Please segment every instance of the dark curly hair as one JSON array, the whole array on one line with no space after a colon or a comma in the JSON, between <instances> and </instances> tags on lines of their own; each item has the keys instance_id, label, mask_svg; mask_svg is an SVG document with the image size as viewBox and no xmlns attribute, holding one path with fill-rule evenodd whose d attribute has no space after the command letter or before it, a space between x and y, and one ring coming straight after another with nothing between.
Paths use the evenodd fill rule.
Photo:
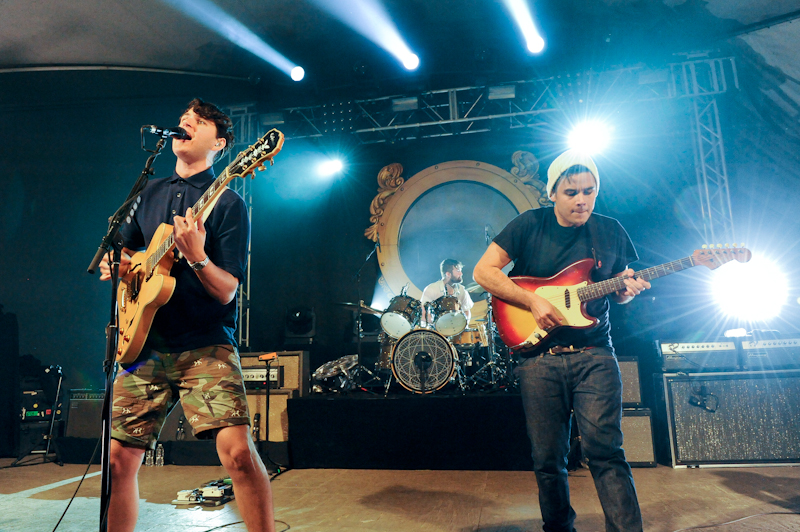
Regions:
<instances>
[{"instance_id":1,"label":"dark curly hair","mask_svg":"<svg viewBox=\"0 0 800 532\"><path fill-rule=\"evenodd\" d=\"M232 121L221 109L214 104L203 100L198 97L189 102L185 112L192 111L199 116L212 121L216 125L217 131L217 138L226 138L226 147L217 154L217 159L223 156L233 145L235 138Z\"/></svg>"}]
</instances>

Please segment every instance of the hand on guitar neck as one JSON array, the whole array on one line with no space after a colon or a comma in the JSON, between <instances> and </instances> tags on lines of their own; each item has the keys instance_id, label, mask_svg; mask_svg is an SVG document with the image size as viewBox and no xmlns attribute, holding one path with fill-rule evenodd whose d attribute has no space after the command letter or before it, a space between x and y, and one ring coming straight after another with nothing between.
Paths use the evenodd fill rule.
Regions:
<instances>
[{"instance_id":1,"label":"hand on guitar neck","mask_svg":"<svg viewBox=\"0 0 800 532\"><path fill-rule=\"evenodd\" d=\"M647 281L638 277L636 279L634 269L628 268L614 277L623 277L626 289L622 291L615 291L612 297L618 304L625 304L631 301L636 296L646 289L651 289L651 284Z\"/></svg>"}]
</instances>

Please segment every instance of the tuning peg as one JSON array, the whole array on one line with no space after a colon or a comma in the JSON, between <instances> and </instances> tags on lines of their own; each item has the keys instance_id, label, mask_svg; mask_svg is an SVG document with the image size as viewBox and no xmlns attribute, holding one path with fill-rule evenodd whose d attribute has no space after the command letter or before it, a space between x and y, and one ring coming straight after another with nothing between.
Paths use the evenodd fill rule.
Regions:
<instances>
[{"instance_id":1,"label":"tuning peg","mask_svg":"<svg viewBox=\"0 0 800 532\"><path fill-rule=\"evenodd\" d=\"M730 247L728 243L725 243L724 246L725 248L729 248Z\"/></svg>"},{"instance_id":2,"label":"tuning peg","mask_svg":"<svg viewBox=\"0 0 800 532\"><path fill-rule=\"evenodd\" d=\"M701 246L703 250L708 249L708 245L704 244Z\"/></svg>"}]
</instances>

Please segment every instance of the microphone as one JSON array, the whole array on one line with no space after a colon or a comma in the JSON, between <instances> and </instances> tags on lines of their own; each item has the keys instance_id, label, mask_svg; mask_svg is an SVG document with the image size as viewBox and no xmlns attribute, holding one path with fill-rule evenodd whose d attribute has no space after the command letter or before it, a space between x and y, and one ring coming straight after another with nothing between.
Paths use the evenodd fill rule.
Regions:
<instances>
[{"instance_id":1,"label":"microphone","mask_svg":"<svg viewBox=\"0 0 800 532\"><path fill-rule=\"evenodd\" d=\"M378 251L379 252L381 252L381 247L379 233L376 232L376 243Z\"/></svg>"},{"instance_id":2,"label":"microphone","mask_svg":"<svg viewBox=\"0 0 800 532\"><path fill-rule=\"evenodd\" d=\"M485 242L487 246L488 246L490 242L489 235L489 226L488 224L484 226L485 236Z\"/></svg>"},{"instance_id":3,"label":"microphone","mask_svg":"<svg viewBox=\"0 0 800 532\"><path fill-rule=\"evenodd\" d=\"M159 136L163 138L174 138L184 140L191 140L191 136L181 127L162 128L154 125L144 125L142 130Z\"/></svg>"}]
</instances>

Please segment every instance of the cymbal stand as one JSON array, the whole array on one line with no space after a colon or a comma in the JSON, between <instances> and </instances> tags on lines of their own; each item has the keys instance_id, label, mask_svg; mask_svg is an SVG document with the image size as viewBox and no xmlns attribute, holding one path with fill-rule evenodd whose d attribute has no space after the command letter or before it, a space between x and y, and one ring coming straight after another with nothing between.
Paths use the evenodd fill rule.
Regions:
<instances>
[{"instance_id":1,"label":"cymbal stand","mask_svg":"<svg viewBox=\"0 0 800 532\"><path fill-rule=\"evenodd\" d=\"M495 340L493 315L490 295L488 299L486 331L489 357L489 359L476 373L471 376L469 380L474 385L478 384L479 379L484 384L490 385L493 389L497 389L501 387L504 379L506 385L513 385L514 381L509 362L497 353ZM488 378L481 375L488 373Z\"/></svg>"},{"instance_id":2,"label":"cymbal stand","mask_svg":"<svg viewBox=\"0 0 800 532\"><path fill-rule=\"evenodd\" d=\"M376 253L379 244L377 242L372 250L367 256L364 262L358 270L356 274L356 280L357 298L358 304L356 320L357 344L357 364L353 371L354 381L356 387L364 390L364 387L374 381L382 381L378 377L361 363L363 330L362 323L362 308L364 305L361 295L361 285L360 281L362 271L371 258ZM364 383L362 372L368 374L370 378Z\"/></svg>"}]
</instances>

